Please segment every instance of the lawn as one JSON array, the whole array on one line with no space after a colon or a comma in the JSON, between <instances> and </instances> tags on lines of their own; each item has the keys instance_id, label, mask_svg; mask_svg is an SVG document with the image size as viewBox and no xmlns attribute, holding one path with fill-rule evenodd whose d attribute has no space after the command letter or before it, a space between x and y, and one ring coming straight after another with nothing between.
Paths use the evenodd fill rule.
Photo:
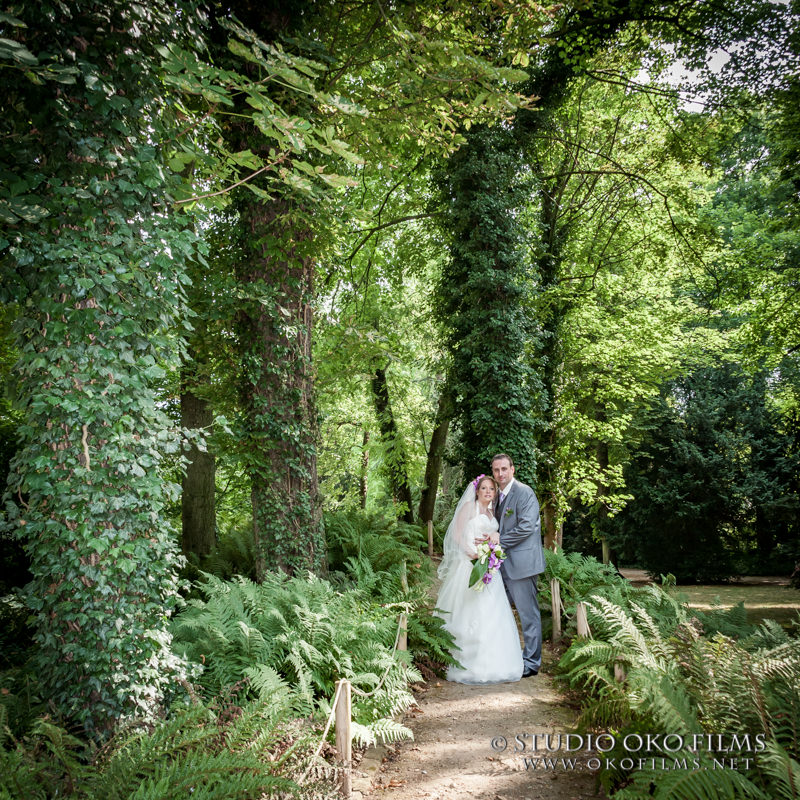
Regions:
<instances>
[{"instance_id":1,"label":"lawn","mask_svg":"<svg viewBox=\"0 0 800 800\"><path fill-rule=\"evenodd\" d=\"M750 622L756 622L768 618L774 619L785 626L798 619L800 612L800 592L789 585L787 579L764 577L749 577L728 585L683 585L676 587L676 591L687 599L690 607L702 610L708 610L715 606L730 607L743 602Z\"/></svg>"},{"instance_id":2,"label":"lawn","mask_svg":"<svg viewBox=\"0 0 800 800\"><path fill-rule=\"evenodd\" d=\"M702 610L709 610L717 605L726 608L743 601L749 621L754 622L769 618L774 619L786 627L797 620L800 613L800 592L790 586L787 578L768 576L749 576L725 585L678 585L674 591L686 599L690 607ZM633 583L640 585L650 581L643 570L623 568L619 571Z\"/></svg>"}]
</instances>

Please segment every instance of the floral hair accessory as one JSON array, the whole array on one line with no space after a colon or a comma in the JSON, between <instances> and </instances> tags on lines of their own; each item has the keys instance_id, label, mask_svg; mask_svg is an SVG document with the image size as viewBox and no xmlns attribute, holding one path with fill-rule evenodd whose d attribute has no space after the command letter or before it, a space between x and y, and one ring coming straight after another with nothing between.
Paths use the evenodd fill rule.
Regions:
<instances>
[{"instance_id":1,"label":"floral hair accessory","mask_svg":"<svg viewBox=\"0 0 800 800\"><path fill-rule=\"evenodd\" d=\"M477 476L473 483L475 489L476 491L482 479L486 477L485 473L478 476Z\"/></svg>"}]
</instances>

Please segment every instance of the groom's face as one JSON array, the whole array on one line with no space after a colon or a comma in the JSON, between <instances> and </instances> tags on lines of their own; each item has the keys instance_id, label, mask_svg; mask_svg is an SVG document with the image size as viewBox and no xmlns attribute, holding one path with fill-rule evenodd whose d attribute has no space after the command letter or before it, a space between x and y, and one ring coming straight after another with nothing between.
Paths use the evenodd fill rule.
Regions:
<instances>
[{"instance_id":1,"label":"groom's face","mask_svg":"<svg viewBox=\"0 0 800 800\"><path fill-rule=\"evenodd\" d=\"M492 464L492 468L493 476L502 491L513 478L515 469L508 459L504 458L495 460Z\"/></svg>"}]
</instances>

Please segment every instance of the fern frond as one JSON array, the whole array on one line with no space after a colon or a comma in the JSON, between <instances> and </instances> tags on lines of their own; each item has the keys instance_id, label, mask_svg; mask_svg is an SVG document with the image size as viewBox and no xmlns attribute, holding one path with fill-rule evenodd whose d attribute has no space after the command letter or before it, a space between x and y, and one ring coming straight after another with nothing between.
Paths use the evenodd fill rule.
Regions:
<instances>
[{"instance_id":1,"label":"fern frond","mask_svg":"<svg viewBox=\"0 0 800 800\"><path fill-rule=\"evenodd\" d=\"M800 764L788 754L786 750L775 741L767 742L766 750L758 756L758 764L768 775L770 779L769 785L771 798L780 798L784 800L796 800L800 795Z\"/></svg>"}]
</instances>

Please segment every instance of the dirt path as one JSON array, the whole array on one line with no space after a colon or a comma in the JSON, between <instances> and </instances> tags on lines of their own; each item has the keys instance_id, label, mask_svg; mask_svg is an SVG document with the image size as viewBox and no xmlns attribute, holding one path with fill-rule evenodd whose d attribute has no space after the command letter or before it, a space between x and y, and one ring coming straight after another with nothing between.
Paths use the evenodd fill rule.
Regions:
<instances>
[{"instance_id":1,"label":"dirt path","mask_svg":"<svg viewBox=\"0 0 800 800\"><path fill-rule=\"evenodd\" d=\"M362 798L393 800L459 800L466 797L487 800L578 800L603 797L595 788L596 782L586 763L593 754L580 750L554 753L546 752L543 734L564 735L570 732L577 713L555 689L548 671L556 658L546 650L543 670L538 676L511 683L486 686L469 686L441 680L428 684L417 693L418 708L406 713L403 722L414 731L414 741L368 751L358 770L362 775L353 783ZM525 752L514 752L514 737L528 733ZM552 768L530 761L526 769L524 758L555 758ZM534 733L539 735L537 753L531 749ZM502 739L491 743L495 737L505 737L507 748L501 752ZM574 767L560 761L562 757L575 759ZM558 740L551 738L549 744L554 747Z\"/></svg>"}]
</instances>

